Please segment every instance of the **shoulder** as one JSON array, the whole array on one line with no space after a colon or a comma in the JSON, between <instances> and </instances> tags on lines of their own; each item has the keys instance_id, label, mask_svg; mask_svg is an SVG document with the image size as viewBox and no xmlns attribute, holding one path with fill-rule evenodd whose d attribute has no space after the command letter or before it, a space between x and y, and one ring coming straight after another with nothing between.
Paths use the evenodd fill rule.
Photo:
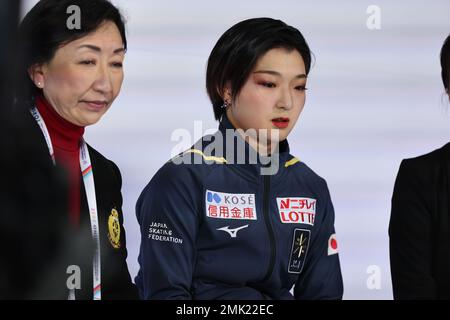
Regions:
<instances>
[{"instance_id":1,"label":"shoulder","mask_svg":"<svg viewBox=\"0 0 450 320\"><path fill-rule=\"evenodd\" d=\"M404 168L417 170L421 171L434 168L438 166L442 163L442 159L449 157L450 153L450 143L449 143L440 148L425 154L415 157L402 160L402 165Z\"/></svg>"},{"instance_id":2,"label":"shoulder","mask_svg":"<svg viewBox=\"0 0 450 320\"><path fill-rule=\"evenodd\" d=\"M328 190L327 183L325 179L318 174L304 162L300 158L290 155L289 159L284 165L285 169L291 171L299 181L305 182L312 187L317 190Z\"/></svg>"},{"instance_id":3,"label":"shoulder","mask_svg":"<svg viewBox=\"0 0 450 320\"><path fill-rule=\"evenodd\" d=\"M446 144L446 145L429 153L412 158L405 159L401 161L396 178L392 200L394 204L406 202L413 200L419 200L426 204L432 199L443 173L444 165L449 160L450 144Z\"/></svg>"},{"instance_id":4,"label":"shoulder","mask_svg":"<svg viewBox=\"0 0 450 320\"><path fill-rule=\"evenodd\" d=\"M440 148L426 154L421 155L416 157L404 159L401 162L398 173L397 179L404 180L414 180L423 183L431 183L433 179L441 173L442 165L450 159L450 143Z\"/></svg>"},{"instance_id":5,"label":"shoulder","mask_svg":"<svg viewBox=\"0 0 450 320\"><path fill-rule=\"evenodd\" d=\"M202 184L202 178L201 171L198 167L202 165L179 163L175 163L172 158L162 166L154 175L142 191L136 203L136 216L139 222L144 220L149 215L171 212L175 214L182 211L185 213L190 212L195 212L201 196Z\"/></svg>"},{"instance_id":6,"label":"shoulder","mask_svg":"<svg viewBox=\"0 0 450 320\"><path fill-rule=\"evenodd\" d=\"M195 186L200 186L203 180L203 176L209 172L212 169L203 162L200 150L194 149L190 149L186 151L166 162L156 173L150 181L146 188L146 189L154 187L159 192L163 192L171 190L176 190L181 191L182 189L195 190Z\"/></svg>"},{"instance_id":7,"label":"shoulder","mask_svg":"<svg viewBox=\"0 0 450 320\"><path fill-rule=\"evenodd\" d=\"M148 196L153 197L157 196L164 197L170 195L174 195L182 194L187 195L193 199L200 195L201 186L204 184L204 178L218 166L227 162L224 158L216 156L205 151L202 145L194 144L192 147L182 152L165 163L155 174L143 190L140 197Z\"/></svg>"},{"instance_id":8,"label":"shoulder","mask_svg":"<svg viewBox=\"0 0 450 320\"><path fill-rule=\"evenodd\" d=\"M195 179L201 179L219 166L227 163L226 159L221 155L217 155L214 153L215 149L209 150L207 148L210 143L210 136L205 136L188 149L182 152L165 163L157 173L154 178L161 179L172 179L176 181L183 181Z\"/></svg>"},{"instance_id":9,"label":"shoulder","mask_svg":"<svg viewBox=\"0 0 450 320\"><path fill-rule=\"evenodd\" d=\"M122 183L122 179L120 171L118 167L115 163L104 156L99 152L91 146L87 144L88 149L90 158L94 169L97 175L103 176L111 176L116 179L120 186Z\"/></svg>"}]
</instances>

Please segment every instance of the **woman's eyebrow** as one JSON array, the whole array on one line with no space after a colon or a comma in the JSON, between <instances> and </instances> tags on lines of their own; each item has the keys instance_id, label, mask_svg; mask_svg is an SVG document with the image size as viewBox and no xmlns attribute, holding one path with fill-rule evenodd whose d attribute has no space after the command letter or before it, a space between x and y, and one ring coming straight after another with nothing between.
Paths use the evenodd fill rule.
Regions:
<instances>
[{"instance_id":1,"label":"woman's eyebrow","mask_svg":"<svg viewBox=\"0 0 450 320\"><path fill-rule=\"evenodd\" d=\"M98 52L102 52L102 49L99 47L94 45L88 44L83 44L85 45L81 45L76 49L87 48L94 51ZM116 49L112 52L115 54L118 53L125 52L125 50L122 46L121 48Z\"/></svg>"},{"instance_id":2,"label":"woman's eyebrow","mask_svg":"<svg viewBox=\"0 0 450 320\"><path fill-rule=\"evenodd\" d=\"M260 70L252 72L255 73L265 73L281 77L282 76L279 72L271 70ZM294 77L299 79L308 77L305 75L307 74L299 74Z\"/></svg>"}]
</instances>

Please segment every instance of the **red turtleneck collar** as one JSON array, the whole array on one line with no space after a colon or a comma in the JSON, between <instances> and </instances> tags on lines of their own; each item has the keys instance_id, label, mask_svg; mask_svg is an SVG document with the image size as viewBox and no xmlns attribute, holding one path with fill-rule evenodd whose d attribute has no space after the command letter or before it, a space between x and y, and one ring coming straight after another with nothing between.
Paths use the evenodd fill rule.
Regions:
<instances>
[{"instance_id":1,"label":"red turtleneck collar","mask_svg":"<svg viewBox=\"0 0 450 320\"><path fill-rule=\"evenodd\" d=\"M71 123L60 116L56 111L42 95L40 95L36 98L37 108L44 120L52 140L53 147L69 151L77 151L79 148L79 144L84 133L84 128Z\"/></svg>"},{"instance_id":2,"label":"red turtleneck collar","mask_svg":"<svg viewBox=\"0 0 450 320\"><path fill-rule=\"evenodd\" d=\"M73 124L62 118L43 96L41 95L36 98L37 108L45 123L51 139L55 157L56 163L65 168L68 174L69 182L69 210L71 223L75 226L79 226L80 206L80 202L81 172L79 160L79 149L81 140L84 133L84 128Z\"/></svg>"}]
</instances>

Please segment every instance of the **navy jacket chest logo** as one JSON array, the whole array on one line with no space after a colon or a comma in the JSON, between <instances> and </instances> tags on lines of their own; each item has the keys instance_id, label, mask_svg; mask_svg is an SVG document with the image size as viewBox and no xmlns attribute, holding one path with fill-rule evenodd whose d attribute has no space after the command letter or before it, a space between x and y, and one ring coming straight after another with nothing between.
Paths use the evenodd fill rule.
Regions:
<instances>
[{"instance_id":1,"label":"navy jacket chest logo","mask_svg":"<svg viewBox=\"0 0 450 320\"><path fill-rule=\"evenodd\" d=\"M245 220L257 220L257 216L255 200L255 194L249 194L227 193L206 190L205 195L205 204L206 216L210 218L222 219Z\"/></svg>"},{"instance_id":2,"label":"navy jacket chest logo","mask_svg":"<svg viewBox=\"0 0 450 320\"><path fill-rule=\"evenodd\" d=\"M278 209L281 223L285 223L306 224L312 226L314 225L315 216L316 212L316 199L300 197L290 197L280 198L276 197Z\"/></svg>"}]
</instances>

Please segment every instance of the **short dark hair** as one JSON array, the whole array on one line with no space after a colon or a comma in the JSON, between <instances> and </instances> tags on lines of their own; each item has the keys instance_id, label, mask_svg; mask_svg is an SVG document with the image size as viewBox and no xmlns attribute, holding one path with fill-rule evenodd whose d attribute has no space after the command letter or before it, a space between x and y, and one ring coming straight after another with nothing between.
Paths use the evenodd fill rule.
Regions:
<instances>
[{"instance_id":1,"label":"short dark hair","mask_svg":"<svg viewBox=\"0 0 450 320\"><path fill-rule=\"evenodd\" d=\"M450 88L450 35L449 35L444 42L441 52L440 58L442 71L441 72L442 80L447 93L450 95L449 86Z\"/></svg>"},{"instance_id":2,"label":"short dark hair","mask_svg":"<svg viewBox=\"0 0 450 320\"><path fill-rule=\"evenodd\" d=\"M33 103L34 98L40 91L31 80L28 74L28 68L36 64L49 62L53 57L58 48L70 42L81 38L96 30L101 24L107 21L113 22L117 27L121 36L125 51L127 48L127 43L124 19L117 7L107 0L40 0L26 15L19 26L18 53L16 72L19 72L18 83L15 87L15 96L16 102ZM67 13L68 8L74 4L80 8L80 18L81 22L80 29L69 29L67 26L67 21L71 14Z\"/></svg>"},{"instance_id":3,"label":"short dark hair","mask_svg":"<svg viewBox=\"0 0 450 320\"><path fill-rule=\"evenodd\" d=\"M236 98L245 83L258 60L261 57L268 51L275 48L283 48L289 50L297 50L303 59L307 74L309 73L311 62L311 53L308 44L299 30L279 20L263 17L265 18L255 18L242 21L236 24L226 31L220 38L214 47L209 57L208 62L206 76L206 89L213 106L215 119L219 120L224 112L222 106L224 102L222 96L225 86L229 83L233 100Z\"/></svg>"}]
</instances>

